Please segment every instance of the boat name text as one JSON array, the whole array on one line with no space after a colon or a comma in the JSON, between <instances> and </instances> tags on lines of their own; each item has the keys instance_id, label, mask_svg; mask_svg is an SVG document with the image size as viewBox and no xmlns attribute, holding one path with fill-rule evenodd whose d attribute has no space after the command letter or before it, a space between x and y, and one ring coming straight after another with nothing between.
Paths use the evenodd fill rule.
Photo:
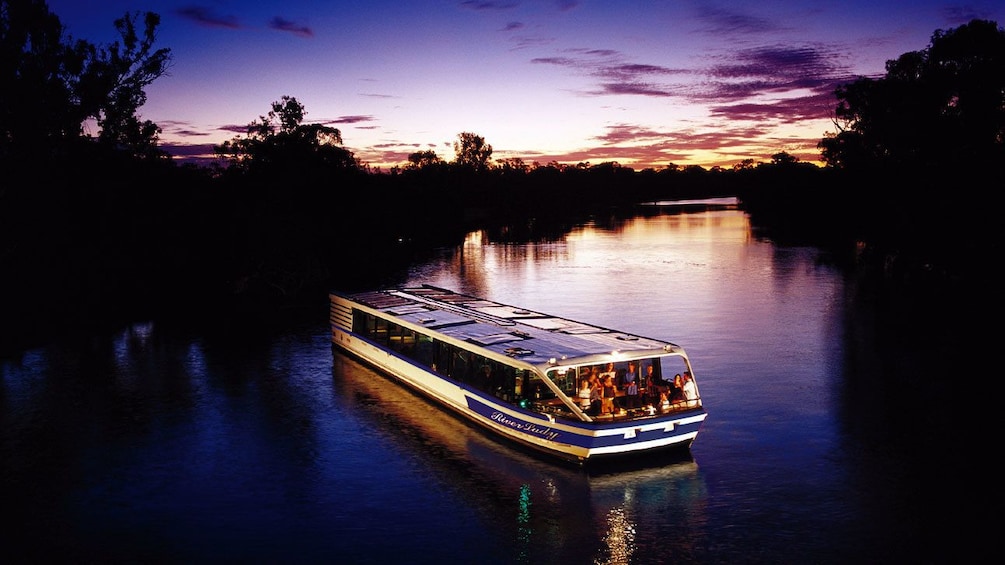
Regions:
<instances>
[{"instance_id":1,"label":"boat name text","mask_svg":"<svg viewBox=\"0 0 1005 565\"><path fill-rule=\"evenodd\" d=\"M549 440L553 440L559 435L559 431L555 431L550 428L543 428L533 423L514 420L509 418L504 414L500 412L493 412L491 419L517 430L538 435Z\"/></svg>"}]
</instances>

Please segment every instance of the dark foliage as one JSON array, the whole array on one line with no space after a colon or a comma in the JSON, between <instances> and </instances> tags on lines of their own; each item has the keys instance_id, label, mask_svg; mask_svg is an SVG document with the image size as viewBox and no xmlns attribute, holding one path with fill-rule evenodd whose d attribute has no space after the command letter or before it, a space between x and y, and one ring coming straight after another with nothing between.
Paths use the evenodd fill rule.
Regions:
<instances>
[{"instance_id":1,"label":"dark foliage","mask_svg":"<svg viewBox=\"0 0 1005 565\"><path fill-rule=\"evenodd\" d=\"M737 195L761 234L783 244L813 244L833 250L836 256L912 276L921 273L932 279L982 277L999 245L992 229L1002 177L1001 99L990 100L977 78L984 72L987 83L1002 85L1001 57L972 55L1002 48L985 24L937 34L929 50L891 62L889 79L856 82L838 92L838 116L849 121L843 132L822 142L831 165L822 169L779 152L770 163L745 163L730 170L672 166L638 171L615 163L527 165L517 158L490 164L491 146L474 133L460 134L455 162L446 162L431 152L415 153L404 169L383 173L371 171L343 146L339 130L304 122L305 109L295 98L285 97L249 127L246 136L220 145L221 166L213 169L180 166L156 151L156 131L134 119L144 88L167 65L167 53L135 35L135 17L117 21L126 47L101 49L62 38L59 22L40 1L4 2L2 75L14 87L2 90L0 162L8 176L0 191L0 353L16 351L60 333L145 319L210 318L249 313L269 319L303 305L324 316L327 289L369 287L398 276L411 262L437 248L459 244L468 230L483 229L494 238L513 240L561 238L577 221L635 213L639 202ZM910 137L897 132L911 116L886 118L898 97L924 86L899 78L911 64L927 69L938 60L940 93L956 78L966 77L960 95L959 120L930 118L928 130L911 125ZM77 90L90 64L96 74L120 73L133 78L127 91L92 89L85 109ZM918 151L906 148L907 139L949 135L958 143L974 141L965 151L938 151L940 140L918 139ZM92 139L81 133L80 123L88 117L105 120L109 136ZM964 152L982 157L975 163L963 163ZM916 153L924 155L923 162L897 157ZM973 206L978 198L991 200L991 206ZM150 40L156 19L146 18Z\"/></svg>"}]
</instances>

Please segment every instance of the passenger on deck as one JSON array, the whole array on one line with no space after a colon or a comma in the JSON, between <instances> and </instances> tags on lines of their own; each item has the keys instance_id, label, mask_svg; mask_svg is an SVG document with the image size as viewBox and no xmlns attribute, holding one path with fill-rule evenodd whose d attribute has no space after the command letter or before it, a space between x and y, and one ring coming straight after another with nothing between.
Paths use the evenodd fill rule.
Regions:
<instances>
[{"instance_id":1,"label":"passenger on deck","mask_svg":"<svg viewBox=\"0 0 1005 565\"><path fill-rule=\"evenodd\" d=\"M646 365L646 373L644 378L643 385L645 399L648 404L657 404L659 401L659 391L655 385L657 384L653 365Z\"/></svg>"},{"instance_id":2,"label":"passenger on deck","mask_svg":"<svg viewBox=\"0 0 1005 565\"><path fill-rule=\"evenodd\" d=\"M495 394L495 385L490 365L482 365L480 380L475 384L481 389Z\"/></svg>"},{"instance_id":3,"label":"passenger on deck","mask_svg":"<svg viewBox=\"0 0 1005 565\"><path fill-rule=\"evenodd\" d=\"M684 382L682 377L679 373L674 376L674 380L671 382L667 397L672 404L677 404L683 402L685 399L683 388Z\"/></svg>"},{"instance_id":4,"label":"passenger on deck","mask_svg":"<svg viewBox=\"0 0 1005 565\"><path fill-rule=\"evenodd\" d=\"M602 384L602 413L614 415L615 409L614 400L617 393L617 387L614 381L614 376L608 374Z\"/></svg>"},{"instance_id":5,"label":"passenger on deck","mask_svg":"<svg viewBox=\"0 0 1005 565\"><path fill-rule=\"evenodd\" d=\"M624 374L623 379L624 384L623 387L625 392L624 401L624 407L630 410L640 407L639 396L639 391L638 380L634 370L634 364L630 364L630 369Z\"/></svg>"},{"instance_id":6,"label":"passenger on deck","mask_svg":"<svg viewBox=\"0 0 1005 565\"><path fill-rule=\"evenodd\" d=\"M688 407L698 407L698 396L695 384L689 372L685 371L683 379L684 381L682 389L684 398Z\"/></svg>"},{"instance_id":7,"label":"passenger on deck","mask_svg":"<svg viewBox=\"0 0 1005 565\"><path fill-rule=\"evenodd\" d=\"M582 380L582 385L578 392L578 398L579 404L583 411L589 412L591 405L591 396L592 388L588 377Z\"/></svg>"},{"instance_id":8,"label":"passenger on deck","mask_svg":"<svg viewBox=\"0 0 1005 565\"><path fill-rule=\"evenodd\" d=\"M616 376L614 367L614 363L608 363L604 371L599 374L600 382L605 383L608 376L612 377L612 378Z\"/></svg>"},{"instance_id":9,"label":"passenger on deck","mask_svg":"<svg viewBox=\"0 0 1005 565\"><path fill-rule=\"evenodd\" d=\"M627 370L621 372L621 380L618 384L623 387L627 384L629 376L636 380L638 376L637 366L634 361L630 361Z\"/></svg>"},{"instance_id":10,"label":"passenger on deck","mask_svg":"<svg viewBox=\"0 0 1005 565\"><path fill-rule=\"evenodd\" d=\"M601 414L603 405L603 391L599 379L595 374L591 374L589 380L591 388L590 391L591 395L590 397L591 401L590 414L592 416L597 416Z\"/></svg>"}]
</instances>

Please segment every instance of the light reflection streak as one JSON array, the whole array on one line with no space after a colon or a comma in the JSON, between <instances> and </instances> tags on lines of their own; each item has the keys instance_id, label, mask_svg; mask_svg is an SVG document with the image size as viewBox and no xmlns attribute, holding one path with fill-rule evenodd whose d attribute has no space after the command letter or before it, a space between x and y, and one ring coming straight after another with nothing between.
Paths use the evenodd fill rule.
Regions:
<instances>
[{"instance_id":1,"label":"light reflection streak","mask_svg":"<svg viewBox=\"0 0 1005 565\"><path fill-rule=\"evenodd\" d=\"M517 540L520 547L518 555L518 561L522 563L527 561L528 557L528 549L530 545L532 537L531 518L531 489L530 485L525 483L520 486L519 493L518 514L517 518L518 526L518 536Z\"/></svg>"},{"instance_id":2,"label":"light reflection streak","mask_svg":"<svg viewBox=\"0 0 1005 565\"><path fill-rule=\"evenodd\" d=\"M598 565L625 564L631 563L631 558L635 551L635 542L636 526L628 517L624 507L619 506L611 509L607 516L607 533L602 537L605 547L606 555L601 555L593 561Z\"/></svg>"}]
</instances>

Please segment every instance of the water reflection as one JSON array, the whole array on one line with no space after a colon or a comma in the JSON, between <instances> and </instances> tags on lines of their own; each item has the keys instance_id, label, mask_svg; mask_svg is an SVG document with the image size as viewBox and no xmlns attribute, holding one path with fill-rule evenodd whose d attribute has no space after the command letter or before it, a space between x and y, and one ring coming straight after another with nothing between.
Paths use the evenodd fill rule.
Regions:
<instances>
[{"instance_id":1,"label":"water reflection","mask_svg":"<svg viewBox=\"0 0 1005 565\"><path fill-rule=\"evenodd\" d=\"M509 530L509 549L499 549L512 555L497 555L520 562L633 563L658 562L662 559L632 557L641 552L653 556L688 555L704 543L697 525L704 521L695 511L704 507L707 494L698 465L690 458L660 456L647 463L637 461L628 466L616 464L591 470L546 460L491 437L450 415L343 354L335 350L333 376L338 394L356 400L363 417L407 454L421 462L423 475L429 474L452 489L464 490L467 504L476 506L485 519ZM514 516L513 522L506 523L504 516ZM688 521L691 525L680 528L680 521Z\"/></svg>"},{"instance_id":2,"label":"water reflection","mask_svg":"<svg viewBox=\"0 0 1005 565\"><path fill-rule=\"evenodd\" d=\"M215 340L165 333L151 324L140 324L113 336L91 336L26 353L17 363L0 364L0 492L6 510L19 517L0 536L9 558L23 562L84 558L93 562L142 562L246 555L245 550L231 544L249 531L267 531L281 539L293 525L274 524L266 509L286 505L296 510L298 498L313 499L318 452L317 384L329 384L330 358L309 353L319 341L327 350L326 337L292 335L282 339Z\"/></svg>"},{"instance_id":3,"label":"water reflection","mask_svg":"<svg viewBox=\"0 0 1005 565\"><path fill-rule=\"evenodd\" d=\"M717 208L671 212L654 208L638 215L597 218L582 225L514 233L478 232L392 283L428 282L518 305L680 342L691 355L709 416L690 452L693 457L587 471L543 461L469 427L374 372L332 351L325 322L253 331L238 327L168 328L144 323L112 336L94 336L30 351L0 367L0 499L14 521L0 530L4 557L13 562L65 562L86 556L89 562L296 562L663 563L672 562L811 563L1000 561L1001 489L993 459L998 416L990 332L967 318L993 312L997 293L904 294L903 288L870 288L834 269L815 249L780 246L758 239L742 211Z\"/></svg>"}]
</instances>

